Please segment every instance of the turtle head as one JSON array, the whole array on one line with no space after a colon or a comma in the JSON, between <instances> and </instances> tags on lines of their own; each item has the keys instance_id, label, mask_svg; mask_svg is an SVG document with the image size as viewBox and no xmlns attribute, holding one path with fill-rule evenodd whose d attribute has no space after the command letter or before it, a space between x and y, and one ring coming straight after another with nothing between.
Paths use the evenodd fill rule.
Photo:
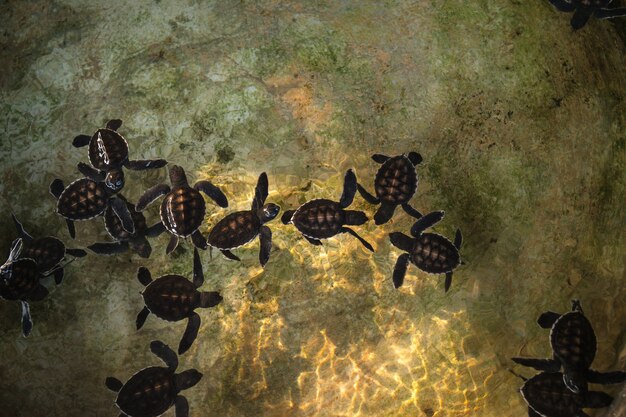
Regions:
<instances>
[{"instance_id":1,"label":"turtle head","mask_svg":"<svg viewBox=\"0 0 626 417\"><path fill-rule=\"evenodd\" d=\"M124 186L125 181L124 180L124 174L122 169L113 169L115 170L108 171L105 178L105 184L107 188L114 192L120 191Z\"/></svg>"},{"instance_id":2,"label":"turtle head","mask_svg":"<svg viewBox=\"0 0 626 417\"><path fill-rule=\"evenodd\" d=\"M265 204L259 211L258 215L262 223L268 222L272 220L277 216L280 211L280 206L272 203Z\"/></svg>"},{"instance_id":3,"label":"turtle head","mask_svg":"<svg viewBox=\"0 0 626 417\"><path fill-rule=\"evenodd\" d=\"M194 386L199 382L203 375L203 374L198 371L194 369L190 369L175 375L175 386L178 392L190 388Z\"/></svg>"},{"instance_id":4,"label":"turtle head","mask_svg":"<svg viewBox=\"0 0 626 417\"><path fill-rule=\"evenodd\" d=\"M587 391L587 381L582 371L576 370L569 370L563 373L563 381L569 390L577 394L585 395Z\"/></svg>"},{"instance_id":5,"label":"turtle head","mask_svg":"<svg viewBox=\"0 0 626 417\"><path fill-rule=\"evenodd\" d=\"M187 186L188 183L184 169L180 166L176 165L172 165L170 169L169 174L172 187L178 187Z\"/></svg>"}]
</instances>

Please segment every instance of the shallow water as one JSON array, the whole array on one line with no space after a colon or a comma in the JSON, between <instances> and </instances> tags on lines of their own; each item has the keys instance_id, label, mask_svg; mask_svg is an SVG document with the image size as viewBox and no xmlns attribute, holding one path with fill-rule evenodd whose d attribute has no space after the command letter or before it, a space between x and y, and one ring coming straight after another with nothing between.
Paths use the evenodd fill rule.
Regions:
<instances>
[{"instance_id":1,"label":"shallow water","mask_svg":"<svg viewBox=\"0 0 626 417\"><path fill-rule=\"evenodd\" d=\"M534 321L544 310L567 311L571 298L579 298L599 337L594 369L626 369L626 330L624 269L626 98L626 49L614 23L593 20L579 32L571 32L568 15L555 12L548 2L482 1L199 1L109 2L67 1L1 2L0 24L4 29L0 54L5 67L0 76L0 206L3 255L15 235L8 213L14 211L32 235L56 235L79 248L107 238L101 218L77 223L77 239L70 239L46 187L57 176L67 183L79 176L75 166L87 153L70 145L74 135L92 133L113 117L125 120L119 131L130 142L131 158L162 158L185 167L191 183L208 178L225 191L231 205L223 210L209 202L203 233L230 211L248 209L259 172L269 173L270 200L286 210L313 198L340 198L344 171L351 167L369 191L378 166L369 156L419 151L425 160L417 169L421 181L412 204L421 211L446 210L445 218L433 230L452 239L457 228L463 230L462 266L456 270L450 292L443 291L443 276L428 275L410 265L403 288L394 290L390 276L400 251L389 244L387 232L408 231L413 221L400 209L387 225L353 227L377 249L373 255L347 234L327 240L322 247L309 245L292 227L272 221L274 250L265 270L258 265L258 241L235 251L243 262L230 262L217 253L202 252L206 291L219 290L225 299L218 308L198 311L203 321L197 341L180 359L179 369L197 368L205 377L186 392L192 416L513 416L527 413L518 391L521 382L510 370L528 377L534 373L509 361L511 356L548 357L548 335ZM67 267L65 281L43 301L31 304L35 330L28 339L21 336L18 303L0 302L0 401L7 416L116 416L115 395L103 386L107 375L126 381L138 369L160 363L147 347L156 338L176 348L186 323L168 323L151 316L138 333L134 319L143 306L136 274L138 266L147 266L155 277L175 272L191 277L193 251L187 242L172 257L164 254L169 236L152 239L153 256L147 261L131 253L107 258L91 254ZM128 172L124 194L133 202L148 187L167 180L166 168L151 172ZM373 215L376 209L357 196L351 208ZM147 211L148 224L158 220L157 204ZM621 387L605 387L606 392L616 395Z\"/></svg>"}]
</instances>

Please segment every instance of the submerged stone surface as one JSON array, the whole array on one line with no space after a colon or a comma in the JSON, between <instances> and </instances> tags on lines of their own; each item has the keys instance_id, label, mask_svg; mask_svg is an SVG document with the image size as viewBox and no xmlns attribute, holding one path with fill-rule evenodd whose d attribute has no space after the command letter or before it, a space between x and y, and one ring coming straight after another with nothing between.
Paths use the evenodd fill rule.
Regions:
<instances>
[{"instance_id":1,"label":"submerged stone surface","mask_svg":"<svg viewBox=\"0 0 626 417\"><path fill-rule=\"evenodd\" d=\"M56 215L46 187L56 176L68 183L79 176L75 163L87 160L86 150L71 147L73 136L91 133L111 118L121 118L133 159L164 158L185 168L191 184L206 178L224 190L231 205L224 210L208 202L203 234L231 211L248 209L259 172L268 172L271 201L289 210L313 198L339 199L345 170L352 168L370 191L378 165L370 159L372 153L398 154L415 150L423 156L417 194L410 203L422 212L445 209L446 217L433 230L453 240L455 228L463 230L462 266L456 269L449 294L443 294L443 276L426 275L410 265L403 288L395 291L390 278L399 251L388 242L389 231L408 232L413 220L400 210L383 228L370 223L354 228L377 249L372 255L348 234L327 240L322 248L309 245L293 227L272 221L274 251L264 271L258 265L258 241L236 250L241 264L202 252L206 289L219 290L225 299L219 307L201 312L202 324L197 341L181 359L181 369L196 368L205 375L199 384L185 392L193 416L498 416L527 412L517 390L522 383L508 369L530 376L533 371L512 365L511 356L548 357L548 334L534 322L544 310L568 311L570 298L580 298L600 343L593 368L604 370L626 368L626 328L624 271L626 86L624 43L611 23L593 20L579 32L571 32L568 15L555 12L548 2L468 1L154 1L150 2L42 1L0 3L2 73L0 79L0 204L3 257L15 235L10 217L12 210L34 236L53 234L69 241L63 220ZM65 281L43 301L30 305L35 328L27 340L21 336L17 303L0 302L0 400L7 415L115 416L114 395L103 386L107 375L127 380L136 370L159 363L147 348L154 338L176 347L185 327L150 318L138 333L133 324L142 304L136 268L146 265L156 276L174 273L192 277L192 250L189 242L169 258L164 253L168 236L152 239L152 259L144 260L130 252L112 257L88 256L67 267ZM132 203L149 186L167 181L167 170L127 172L124 194ZM101 218L77 223L76 247L108 239ZM376 209L357 196L351 208L373 215ZM157 203L146 212L149 225L159 220Z\"/></svg>"}]
</instances>

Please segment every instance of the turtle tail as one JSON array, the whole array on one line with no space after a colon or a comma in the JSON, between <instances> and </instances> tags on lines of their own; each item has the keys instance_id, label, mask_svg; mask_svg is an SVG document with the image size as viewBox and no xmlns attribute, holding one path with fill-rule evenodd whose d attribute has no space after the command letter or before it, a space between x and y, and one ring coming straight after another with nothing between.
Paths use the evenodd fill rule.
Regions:
<instances>
[{"instance_id":1,"label":"turtle tail","mask_svg":"<svg viewBox=\"0 0 626 417\"><path fill-rule=\"evenodd\" d=\"M200 301L200 307L204 308L208 308L213 307L219 304L224 298L217 292L201 292Z\"/></svg>"},{"instance_id":2,"label":"turtle tail","mask_svg":"<svg viewBox=\"0 0 626 417\"><path fill-rule=\"evenodd\" d=\"M348 225L361 225L368 221L368 219L364 212L360 211L352 210L346 210L345 213L345 224Z\"/></svg>"}]
</instances>

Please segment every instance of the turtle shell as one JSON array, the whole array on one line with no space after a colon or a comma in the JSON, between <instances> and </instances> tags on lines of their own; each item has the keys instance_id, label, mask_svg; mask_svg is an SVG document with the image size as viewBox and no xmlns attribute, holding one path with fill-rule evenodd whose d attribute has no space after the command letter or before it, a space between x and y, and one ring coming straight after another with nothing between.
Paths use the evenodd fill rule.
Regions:
<instances>
[{"instance_id":1,"label":"turtle shell","mask_svg":"<svg viewBox=\"0 0 626 417\"><path fill-rule=\"evenodd\" d=\"M564 385L562 373L541 373L527 380L520 390L521 393L528 406L542 416L559 417L569 417L578 415L584 404L584 397L571 391Z\"/></svg>"},{"instance_id":2,"label":"turtle shell","mask_svg":"<svg viewBox=\"0 0 626 417\"><path fill-rule=\"evenodd\" d=\"M597 347L597 343L595 334L591 324L581 311L571 311L559 317L553 326L550 335L551 344L554 353L565 367L572 369L586 370L590 367L595 357Z\"/></svg>"},{"instance_id":3,"label":"turtle shell","mask_svg":"<svg viewBox=\"0 0 626 417\"><path fill-rule=\"evenodd\" d=\"M159 416L168 410L174 403L177 393L174 381L174 373L166 367L148 367L134 374L123 386L117 396L116 403L120 410L129 416L136 417L154 417Z\"/></svg>"},{"instance_id":4,"label":"turtle shell","mask_svg":"<svg viewBox=\"0 0 626 417\"><path fill-rule=\"evenodd\" d=\"M328 238L337 234L345 223L345 210L336 202L325 199L316 199L308 202L298 208L292 218L292 222L300 232L306 236L316 239Z\"/></svg>"},{"instance_id":5,"label":"turtle shell","mask_svg":"<svg viewBox=\"0 0 626 417\"><path fill-rule=\"evenodd\" d=\"M11 263L9 267L11 268L11 279L7 281L0 279L0 296L7 300L22 300L27 299L30 294L40 285L39 280L40 276L37 264L33 259L21 258Z\"/></svg>"},{"instance_id":6,"label":"turtle shell","mask_svg":"<svg viewBox=\"0 0 626 417\"><path fill-rule=\"evenodd\" d=\"M250 211L241 211L230 214L217 223L208 236L207 241L211 246L223 249L232 249L243 245L255 238L258 234L262 225L260 220L254 212Z\"/></svg>"},{"instance_id":7,"label":"turtle shell","mask_svg":"<svg viewBox=\"0 0 626 417\"><path fill-rule=\"evenodd\" d=\"M151 313L162 319L169 321L178 321L189 317L193 310L199 305L200 295L191 281L179 275L165 275L155 280L148 285L143 292L143 296L145 304Z\"/></svg>"},{"instance_id":8,"label":"turtle shell","mask_svg":"<svg viewBox=\"0 0 626 417\"><path fill-rule=\"evenodd\" d=\"M419 268L426 272L436 274L449 272L459 265L460 261L459 253L456 247L446 238L440 235L433 233L423 233L415 239L415 242L410 254L412 262Z\"/></svg>"},{"instance_id":9,"label":"turtle shell","mask_svg":"<svg viewBox=\"0 0 626 417\"><path fill-rule=\"evenodd\" d=\"M126 201L126 205L130 213L135 229L135 233L130 233L124 229L120 220L110 205L105 209L104 216L105 228L111 237L119 241L126 241L136 236L140 236L144 234L147 228L146 219L142 212L137 212L134 205Z\"/></svg>"},{"instance_id":10,"label":"turtle shell","mask_svg":"<svg viewBox=\"0 0 626 417\"><path fill-rule=\"evenodd\" d=\"M118 133L110 129L103 128L97 130L92 137L89 144L89 159L92 165L97 169L106 171L115 168L121 167L128 159L128 142Z\"/></svg>"},{"instance_id":11,"label":"turtle shell","mask_svg":"<svg viewBox=\"0 0 626 417\"><path fill-rule=\"evenodd\" d=\"M64 259L66 250L64 243L55 237L50 236L48 237L37 238L28 241L24 241L24 245L20 255L21 258L29 258L34 260L37 264L40 271L44 272L49 271L59 264Z\"/></svg>"},{"instance_id":12,"label":"turtle shell","mask_svg":"<svg viewBox=\"0 0 626 417\"><path fill-rule=\"evenodd\" d=\"M399 205L409 201L414 194L417 188L418 179L415 167L408 157L402 155L390 158L379 168L375 178L375 191L377 196L381 202L394 205Z\"/></svg>"},{"instance_id":13,"label":"turtle shell","mask_svg":"<svg viewBox=\"0 0 626 417\"><path fill-rule=\"evenodd\" d=\"M190 187L176 187L169 193L165 197L161 205L160 212L161 219L166 229L176 236L183 237L191 236L201 225L206 211L206 208L204 200L198 191Z\"/></svg>"},{"instance_id":14,"label":"turtle shell","mask_svg":"<svg viewBox=\"0 0 626 417\"><path fill-rule=\"evenodd\" d=\"M104 183L94 181L88 178L83 178L75 181L65 188L59 197L57 205L57 212L64 217L71 220L86 220L97 216L103 213L108 204L109 195L106 190Z\"/></svg>"}]
</instances>

